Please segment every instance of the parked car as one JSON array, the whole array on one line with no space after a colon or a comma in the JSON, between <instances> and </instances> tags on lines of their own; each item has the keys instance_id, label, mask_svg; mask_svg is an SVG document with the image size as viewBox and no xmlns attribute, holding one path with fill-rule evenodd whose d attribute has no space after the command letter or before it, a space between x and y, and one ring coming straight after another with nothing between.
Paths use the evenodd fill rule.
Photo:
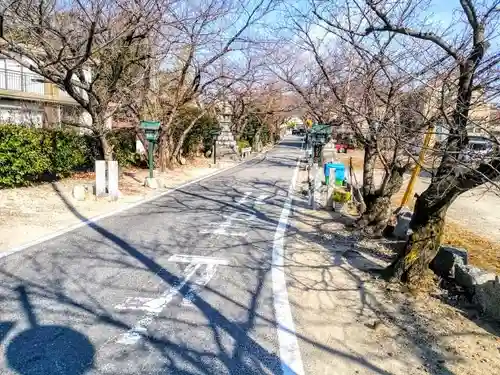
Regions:
<instances>
[{"instance_id":1,"label":"parked car","mask_svg":"<svg viewBox=\"0 0 500 375\"><path fill-rule=\"evenodd\" d=\"M471 162L479 162L483 160L489 156L493 151L493 143L489 139L481 137L469 137L469 141L466 148L461 152L459 156L459 160L466 163Z\"/></svg>"},{"instance_id":2,"label":"parked car","mask_svg":"<svg viewBox=\"0 0 500 375\"><path fill-rule=\"evenodd\" d=\"M335 146L338 153L347 153L348 150L354 150L355 146L354 142L350 139L344 138L337 138Z\"/></svg>"}]
</instances>

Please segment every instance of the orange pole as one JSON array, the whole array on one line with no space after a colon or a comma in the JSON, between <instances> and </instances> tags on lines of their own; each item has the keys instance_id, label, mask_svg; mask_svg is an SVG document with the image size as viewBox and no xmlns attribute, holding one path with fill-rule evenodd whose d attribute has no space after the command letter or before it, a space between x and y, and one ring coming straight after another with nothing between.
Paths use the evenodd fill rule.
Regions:
<instances>
[{"instance_id":1,"label":"orange pole","mask_svg":"<svg viewBox=\"0 0 500 375\"><path fill-rule=\"evenodd\" d=\"M418 161L413 171L409 182L404 195L401 202L400 207L404 207L408 202L413 191L415 183L420 172L423 163L425 158L426 151L431 141L434 129L434 125L430 125L428 129L424 139L423 145L419 155Z\"/></svg>"}]
</instances>

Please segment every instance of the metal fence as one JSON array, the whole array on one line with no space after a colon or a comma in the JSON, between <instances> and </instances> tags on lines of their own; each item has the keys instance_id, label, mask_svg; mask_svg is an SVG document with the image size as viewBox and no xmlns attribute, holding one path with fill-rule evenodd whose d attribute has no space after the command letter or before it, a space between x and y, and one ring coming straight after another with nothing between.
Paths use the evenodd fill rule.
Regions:
<instances>
[{"instance_id":1,"label":"metal fence","mask_svg":"<svg viewBox=\"0 0 500 375\"><path fill-rule=\"evenodd\" d=\"M43 78L39 75L34 73L29 73L21 72L10 70L2 69L0 72L0 89L16 91L20 91L30 93L44 94L44 82Z\"/></svg>"}]
</instances>

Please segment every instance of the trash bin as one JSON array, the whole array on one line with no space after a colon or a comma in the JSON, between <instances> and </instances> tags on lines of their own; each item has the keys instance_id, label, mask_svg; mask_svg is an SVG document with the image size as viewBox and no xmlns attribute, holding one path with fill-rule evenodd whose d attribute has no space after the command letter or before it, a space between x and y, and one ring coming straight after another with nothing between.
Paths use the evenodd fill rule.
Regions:
<instances>
[{"instance_id":1,"label":"trash bin","mask_svg":"<svg viewBox=\"0 0 500 375\"><path fill-rule=\"evenodd\" d=\"M345 168L344 164L340 163L326 163L324 166L325 176L330 176L330 169L334 169L335 179L335 185L340 186L342 186L345 179ZM329 178L327 183L328 185L329 180Z\"/></svg>"},{"instance_id":2,"label":"trash bin","mask_svg":"<svg viewBox=\"0 0 500 375\"><path fill-rule=\"evenodd\" d=\"M328 185L329 185L330 181L330 176L331 174L335 174L335 169L333 168L326 168L327 164L326 163L324 168L325 184Z\"/></svg>"}]
</instances>

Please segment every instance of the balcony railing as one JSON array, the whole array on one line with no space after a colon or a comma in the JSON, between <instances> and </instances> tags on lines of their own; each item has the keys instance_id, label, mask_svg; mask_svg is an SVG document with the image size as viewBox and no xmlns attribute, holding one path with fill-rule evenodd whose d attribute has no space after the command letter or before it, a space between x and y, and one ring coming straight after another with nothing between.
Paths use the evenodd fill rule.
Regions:
<instances>
[{"instance_id":1,"label":"balcony railing","mask_svg":"<svg viewBox=\"0 0 500 375\"><path fill-rule=\"evenodd\" d=\"M44 87L44 79L40 75L33 73L29 73L19 72L11 70L4 70L0 70L0 89L15 91L19 91L28 93L32 93L44 95L45 94Z\"/></svg>"}]
</instances>

